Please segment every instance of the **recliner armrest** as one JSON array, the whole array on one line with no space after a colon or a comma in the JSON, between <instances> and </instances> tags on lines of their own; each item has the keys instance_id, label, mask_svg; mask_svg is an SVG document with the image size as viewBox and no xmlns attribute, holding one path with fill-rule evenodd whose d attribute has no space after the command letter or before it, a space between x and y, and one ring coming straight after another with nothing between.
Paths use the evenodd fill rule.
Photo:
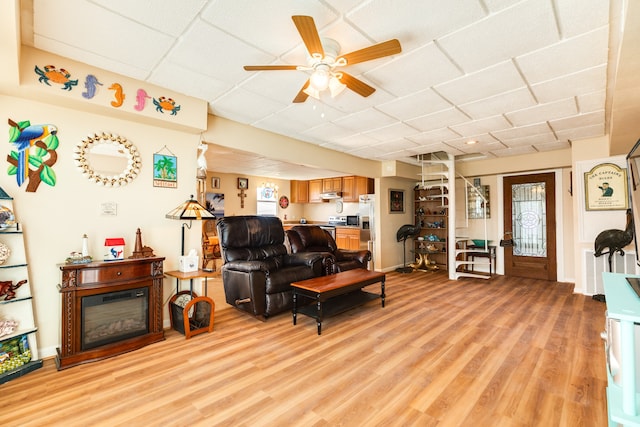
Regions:
<instances>
[{"instance_id":1,"label":"recliner armrest","mask_svg":"<svg viewBox=\"0 0 640 427\"><path fill-rule=\"evenodd\" d=\"M268 273L271 268L273 268L272 264L263 261L257 260L250 261L230 261L224 264L224 269L248 273L258 271Z\"/></svg>"},{"instance_id":2,"label":"recliner armrest","mask_svg":"<svg viewBox=\"0 0 640 427\"><path fill-rule=\"evenodd\" d=\"M344 250L338 249L335 254L336 259L338 262L342 261L355 260L359 262L365 266L371 259L371 252L368 250L360 250L356 251Z\"/></svg>"}]
</instances>

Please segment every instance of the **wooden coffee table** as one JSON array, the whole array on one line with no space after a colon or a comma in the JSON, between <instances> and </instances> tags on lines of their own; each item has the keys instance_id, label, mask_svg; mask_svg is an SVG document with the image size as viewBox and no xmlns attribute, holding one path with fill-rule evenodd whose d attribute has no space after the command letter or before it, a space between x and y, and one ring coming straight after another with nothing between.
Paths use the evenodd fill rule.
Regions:
<instances>
[{"instance_id":1,"label":"wooden coffee table","mask_svg":"<svg viewBox=\"0 0 640 427\"><path fill-rule=\"evenodd\" d=\"M377 272L364 269L356 269L292 283L293 291L293 324L296 325L298 311L316 319L318 336L321 334L321 325L324 318L340 313L380 297L382 306L385 307L385 273ZM362 287L381 282L381 293L379 294L363 291ZM300 295L314 300L315 304L298 307L298 302Z\"/></svg>"}]
</instances>

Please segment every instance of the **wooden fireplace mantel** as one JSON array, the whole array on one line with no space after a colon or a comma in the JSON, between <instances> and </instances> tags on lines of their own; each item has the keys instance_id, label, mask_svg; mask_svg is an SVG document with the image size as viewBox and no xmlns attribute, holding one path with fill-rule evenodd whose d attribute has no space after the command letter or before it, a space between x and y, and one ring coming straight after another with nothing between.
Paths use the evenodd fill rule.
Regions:
<instances>
[{"instance_id":1,"label":"wooden fireplace mantel","mask_svg":"<svg viewBox=\"0 0 640 427\"><path fill-rule=\"evenodd\" d=\"M57 350L56 363L59 370L68 368L79 364L103 359L137 349L152 343L164 340L163 321L163 265L164 257L152 257L103 262L94 262L82 264L60 264L62 279L59 288L62 302L61 346ZM132 289L147 287L149 299L148 310L148 333L83 351L81 342L82 308L82 297Z\"/></svg>"}]
</instances>

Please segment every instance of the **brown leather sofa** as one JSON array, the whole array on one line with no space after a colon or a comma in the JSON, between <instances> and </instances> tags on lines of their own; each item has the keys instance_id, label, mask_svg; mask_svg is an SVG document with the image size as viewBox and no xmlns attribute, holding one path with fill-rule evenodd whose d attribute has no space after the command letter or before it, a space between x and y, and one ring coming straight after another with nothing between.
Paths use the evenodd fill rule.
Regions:
<instances>
[{"instance_id":1,"label":"brown leather sofa","mask_svg":"<svg viewBox=\"0 0 640 427\"><path fill-rule=\"evenodd\" d=\"M276 217L248 216L231 216L222 218L217 221L218 236L224 263L221 269L226 302L263 320L278 313L292 309L292 291L290 283L324 275L323 258L321 254L310 252L292 254L287 251L283 226L281 220Z\"/></svg>"},{"instance_id":2,"label":"brown leather sofa","mask_svg":"<svg viewBox=\"0 0 640 427\"><path fill-rule=\"evenodd\" d=\"M368 250L347 250L339 249L334 239L329 232L318 226L309 225L311 226L295 226L286 231L292 253L304 253L311 252L322 253L324 257L331 256L332 262L325 262L325 267L329 266L330 270L325 273L331 274L358 268L368 268L368 263L371 259L371 252Z\"/></svg>"}]
</instances>

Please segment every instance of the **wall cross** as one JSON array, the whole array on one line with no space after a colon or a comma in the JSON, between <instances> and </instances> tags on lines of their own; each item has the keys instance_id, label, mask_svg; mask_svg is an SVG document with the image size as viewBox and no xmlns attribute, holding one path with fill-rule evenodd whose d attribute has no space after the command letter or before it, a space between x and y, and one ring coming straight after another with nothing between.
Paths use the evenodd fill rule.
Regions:
<instances>
[{"instance_id":1,"label":"wall cross","mask_svg":"<svg viewBox=\"0 0 640 427\"><path fill-rule=\"evenodd\" d=\"M241 188L240 193L236 194L241 198L241 208L244 208L244 200L247 196L244 189L242 189Z\"/></svg>"}]
</instances>

